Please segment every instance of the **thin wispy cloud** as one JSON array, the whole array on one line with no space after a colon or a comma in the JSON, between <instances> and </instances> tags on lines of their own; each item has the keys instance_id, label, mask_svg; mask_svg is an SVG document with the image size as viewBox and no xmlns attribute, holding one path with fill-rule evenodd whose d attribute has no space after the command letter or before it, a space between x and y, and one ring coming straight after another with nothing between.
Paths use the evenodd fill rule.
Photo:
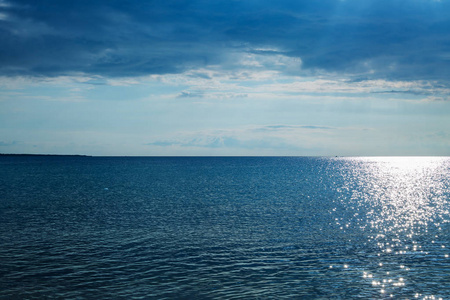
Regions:
<instances>
[{"instance_id":1,"label":"thin wispy cloud","mask_svg":"<svg viewBox=\"0 0 450 300\"><path fill-rule=\"evenodd\" d=\"M330 140L335 139L333 131L338 131L341 137L356 133L360 134L369 129L363 128L336 128L327 126L307 125L294 125L274 124L276 125L249 126L238 128L195 131L183 131L176 134L169 138L158 139L144 144L148 146L177 149L186 148L199 148L210 149L213 154L221 154L231 150L237 153L249 150L258 150L268 154L272 151L280 151L284 153L289 150L292 153L298 152L299 153L307 151L309 155L312 155L320 149L323 137Z\"/></svg>"},{"instance_id":2,"label":"thin wispy cloud","mask_svg":"<svg viewBox=\"0 0 450 300\"><path fill-rule=\"evenodd\" d=\"M0 147L4 147L17 145L20 142L14 141L10 142L0 141Z\"/></svg>"}]
</instances>

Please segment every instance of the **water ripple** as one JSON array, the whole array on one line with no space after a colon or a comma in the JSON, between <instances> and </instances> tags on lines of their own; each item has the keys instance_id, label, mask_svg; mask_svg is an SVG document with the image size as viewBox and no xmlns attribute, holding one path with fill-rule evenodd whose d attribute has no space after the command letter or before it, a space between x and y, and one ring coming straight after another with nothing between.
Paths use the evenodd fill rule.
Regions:
<instances>
[{"instance_id":1,"label":"water ripple","mask_svg":"<svg viewBox=\"0 0 450 300\"><path fill-rule=\"evenodd\" d=\"M0 219L0 298L94 298L215 299L305 298L342 299L354 298L375 299L390 297L402 299L447 298L450 293L449 185L450 163L449 158L84 158L60 160L49 158L35 158L26 162L3 164L0 176L9 188L1 188Z\"/></svg>"}]
</instances>

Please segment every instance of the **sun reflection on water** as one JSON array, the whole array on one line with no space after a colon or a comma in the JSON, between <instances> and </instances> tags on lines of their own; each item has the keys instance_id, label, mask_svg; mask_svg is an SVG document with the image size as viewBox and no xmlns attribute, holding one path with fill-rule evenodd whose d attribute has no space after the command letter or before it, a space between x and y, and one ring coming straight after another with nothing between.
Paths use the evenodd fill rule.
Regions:
<instances>
[{"instance_id":1,"label":"sun reflection on water","mask_svg":"<svg viewBox=\"0 0 450 300\"><path fill-rule=\"evenodd\" d=\"M391 233L407 233L407 236L411 238L417 233L417 230L427 230L428 225L434 221L438 227L444 214L448 215L446 208L446 202L442 195L445 188L441 179L439 170L442 164L442 159L436 158L393 158L375 159L373 164L369 164L369 176L364 177L368 179L363 183L367 192L370 197L363 200L374 202L375 206L381 208L380 215L375 215L371 222L371 226L380 230L380 234Z\"/></svg>"},{"instance_id":2,"label":"sun reflection on water","mask_svg":"<svg viewBox=\"0 0 450 300\"><path fill-rule=\"evenodd\" d=\"M367 245L374 248L374 254L362 272L362 277L371 288L378 289L381 297L392 297L410 295L423 299L440 299L439 286L433 283L435 274L432 268L447 266L449 254L443 237L445 224L449 222L448 195L450 159L441 157L381 157L377 158L348 158L349 174L348 185L341 188L351 197L345 200L354 212L352 220L346 222L357 224L366 233ZM342 230L348 228L342 220L335 219ZM421 276L427 276L422 280L432 282L427 285L420 281ZM357 182L358 187L352 186Z\"/></svg>"}]
</instances>

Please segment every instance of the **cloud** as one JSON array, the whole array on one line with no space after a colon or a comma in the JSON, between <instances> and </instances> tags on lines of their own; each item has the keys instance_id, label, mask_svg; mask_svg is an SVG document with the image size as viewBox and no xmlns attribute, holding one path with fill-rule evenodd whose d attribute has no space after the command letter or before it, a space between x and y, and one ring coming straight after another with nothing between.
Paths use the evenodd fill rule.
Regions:
<instances>
[{"instance_id":1,"label":"cloud","mask_svg":"<svg viewBox=\"0 0 450 300\"><path fill-rule=\"evenodd\" d=\"M107 77L131 77L155 74L178 74L189 70L212 69L232 70L236 69L271 70L289 75L336 73L369 79L383 78L389 80L448 80L450 76L449 44L450 6L449 1L409 1L407 5L401 0L339 1L296 1L288 0L266 1L211 0L173 1L69 1L50 0L44 2L28 0L0 1L0 38L2 45L0 52L0 75L54 76L86 74ZM196 74L208 78L207 72Z\"/></svg>"},{"instance_id":2,"label":"cloud","mask_svg":"<svg viewBox=\"0 0 450 300\"><path fill-rule=\"evenodd\" d=\"M322 129L326 130L335 129L332 127L326 126L306 125L265 125L267 126L262 126L255 130L267 131L271 131L288 130L307 129Z\"/></svg>"},{"instance_id":3,"label":"cloud","mask_svg":"<svg viewBox=\"0 0 450 300\"><path fill-rule=\"evenodd\" d=\"M278 124L276 125L251 126L235 129L224 129L197 131L180 133L168 139L155 140L144 145L150 146L184 148L206 148L222 150L226 149L245 150L254 150L299 151L307 149L314 149L317 137L323 136L326 131L335 129L336 128L326 126L304 125L288 125Z\"/></svg>"},{"instance_id":4,"label":"cloud","mask_svg":"<svg viewBox=\"0 0 450 300\"><path fill-rule=\"evenodd\" d=\"M388 128L357 126L346 127L342 126L333 127L317 125L306 125L272 124L272 125L240 127L236 128L178 132L171 135L153 139L145 144L149 151L157 155L215 155L312 155L336 155L351 156L364 154L368 155L424 155L430 151L436 155L444 155L449 142L444 138L447 134L445 130L434 129L429 131L418 128L412 132L404 131L400 136L398 132L399 128Z\"/></svg>"},{"instance_id":5,"label":"cloud","mask_svg":"<svg viewBox=\"0 0 450 300\"><path fill-rule=\"evenodd\" d=\"M186 91L182 91L178 96L178 98L200 98L204 97L204 93L202 92L196 92Z\"/></svg>"},{"instance_id":6,"label":"cloud","mask_svg":"<svg viewBox=\"0 0 450 300\"><path fill-rule=\"evenodd\" d=\"M182 91L181 93L177 95L177 98L198 98L219 99L227 99L244 98L248 97L248 94L244 93L229 92L205 91Z\"/></svg>"},{"instance_id":7,"label":"cloud","mask_svg":"<svg viewBox=\"0 0 450 300\"><path fill-rule=\"evenodd\" d=\"M176 146L186 148L190 148L194 147L199 148L209 148L224 149L228 148L254 150L259 148L266 149L284 149L282 150L290 149L290 150L298 148L292 144L287 143L283 139L272 137L267 137L263 139L253 138L244 138L231 135L217 134L219 135L210 135L194 137L192 139L188 139L168 141L157 141L145 144L151 146L158 146L165 147Z\"/></svg>"},{"instance_id":8,"label":"cloud","mask_svg":"<svg viewBox=\"0 0 450 300\"><path fill-rule=\"evenodd\" d=\"M8 142L0 141L0 147L7 147L14 146L20 143L17 141Z\"/></svg>"},{"instance_id":9,"label":"cloud","mask_svg":"<svg viewBox=\"0 0 450 300\"><path fill-rule=\"evenodd\" d=\"M174 74L156 77L152 79L173 87L183 89L172 97L185 98L226 99L247 97L256 99L271 98L284 98L289 97L299 99L304 99L308 97L335 97L348 97L365 99L376 97L411 100L419 100L429 96L445 98L450 92L450 84L440 81L412 80L360 79L356 80L343 76L331 76L305 77L282 74L271 71L245 70L236 68L235 70L198 70L206 76L196 76L197 72L189 71L179 74Z\"/></svg>"},{"instance_id":10,"label":"cloud","mask_svg":"<svg viewBox=\"0 0 450 300\"><path fill-rule=\"evenodd\" d=\"M424 99L425 102L446 102L450 101L450 96L446 95L448 96L429 96Z\"/></svg>"}]
</instances>

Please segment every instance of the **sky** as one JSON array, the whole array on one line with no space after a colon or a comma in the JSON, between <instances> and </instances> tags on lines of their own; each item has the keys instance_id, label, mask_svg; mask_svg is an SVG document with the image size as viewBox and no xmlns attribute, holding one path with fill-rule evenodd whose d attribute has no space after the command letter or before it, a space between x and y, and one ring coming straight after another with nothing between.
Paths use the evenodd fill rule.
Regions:
<instances>
[{"instance_id":1,"label":"sky","mask_svg":"<svg viewBox=\"0 0 450 300\"><path fill-rule=\"evenodd\" d=\"M0 0L0 153L75 154L108 156L215 155L237 156L258 155L291 156L450 155L450 0L289 0L188 0L151 1L147 0Z\"/></svg>"}]
</instances>

